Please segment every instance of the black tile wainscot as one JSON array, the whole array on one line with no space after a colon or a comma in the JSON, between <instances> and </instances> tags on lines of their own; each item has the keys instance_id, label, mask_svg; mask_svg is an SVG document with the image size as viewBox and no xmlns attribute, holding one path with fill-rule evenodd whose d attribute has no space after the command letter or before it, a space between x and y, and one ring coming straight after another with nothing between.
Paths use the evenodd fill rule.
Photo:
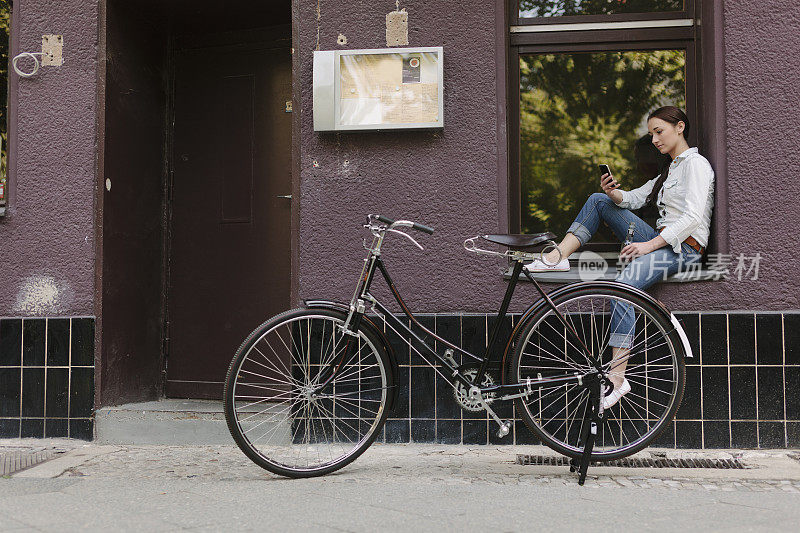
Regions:
<instances>
[{"instance_id":1,"label":"black tile wainscot","mask_svg":"<svg viewBox=\"0 0 800 533\"><path fill-rule=\"evenodd\" d=\"M698 312L675 314L683 323L696 357L687 360L687 378L683 401L675 421L657 439L657 446L684 448L767 448L800 447L800 368L800 313ZM94 378L94 319L90 317L0 318L0 437L68 437L91 440L93 432ZM378 440L384 442L428 442L478 444L537 444L537 439L527 429L511 403L496 405L501 418L514 420L513 430L506 438L498 439L495 426L484 413L463 412L456 404L453 393L440 374L426 365L411 343L389 330L388 335L399 364L399 400ZM455 344L480 353L485 349L494 319L492 314L419 314L423 325ZM516 324L520 315L511 315L502 329L507 332ZM499 381L499 365L489 369Z\"/></svg>"},{"instance_id":2,"label":"black tile wainscot","mask_svg":"<svg viewBox=\"0 0 800 533\"><path fill-rule=\"evenodd\" d=\"M800 313L709 312L675 313L683 324L695 356L687 361L687 377L683 401L675 421L656 438L655 446L678 448L765 448L800 447L800 375ZM501 418L514 420L514 430L505 438L497 438L495 423L489 421L486 414L462 411L455 402L451 388L440 375L429 368L414 350L413 346L383 324L400 365L399 402L378 440L384 442L427 442L473 444L538 444L537 440L524 424L511 403L497 405ZM421 314L417 317L428 328L449 341L476 353L484 352L496 315L466 314ZM503 329L506 335L516 323L520 315L511 315ZM499 380L499 367L492 370ZM15 374L8 379L19 379L19 374Z\"/></svg>"},{"instance_id":3,"label":"black tile wainscot","mask_svg":"<svg viewBox=\"0 0 800 533\"><path fill-rule=\"evenodd\" d=\"M93 435L94 373L94 337L95 319L91 317L60 317L56 318L0 318L0 438L42 437L66 437L91 440Z\"/></svg>"}]
</instances>

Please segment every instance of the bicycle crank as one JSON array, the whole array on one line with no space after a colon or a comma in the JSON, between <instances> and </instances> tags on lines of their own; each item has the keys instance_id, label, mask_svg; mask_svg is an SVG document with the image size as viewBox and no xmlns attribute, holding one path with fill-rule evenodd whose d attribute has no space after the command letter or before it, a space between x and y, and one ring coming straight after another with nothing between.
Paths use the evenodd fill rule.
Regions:
<instances>
[{"instance_id":1,"label":"bicycle crank","mask_svg":"<svg viewBox=\"0 0 800 533\"><path fill-rule=\"evenodd\" d=\"M498 424L499 428L497 434L499 438L505 437L510 432L512 421L503 421L494 411L487 402L478 386L472 385L469 390L469 396L470 400L477 402L481 405L482 409L486 410L492 419Z\"/></svg>"},{"instance_id":2,"label":"bicycle crank","mask_svg":"<svg viewBox=\"0 0 800 533\"><path fill-rule=\"evenodd\" d=\"M472 412L479 412L484 410L483 403L478 398L471 396L469 388L462 383L458 382L453 389L455 399L462 409ZM478 371L478 367L468 367L462 371L462 374L472 382L483 388L495 385L493 377L488 373L484 373L481 380L476 379ZM489 403L495 399L496 393L490 393L483 396L483 400Z\"/></svg>"},{"instance_id":3,"label":"bicycle crank","mask_svg":"<svg viewBox=\"0 0 800 533\"><path fill-rule=\"evenodd\" d=\"M475 412L486 410L490 417L500 426L496 435L500 438L507 436L510 433L512 421L502 421L489 405L496 397L496 393L481 393L481 387L490 387L494 385L494 380L490 374L484 373L480 382L480 386L474 384L468 388L460 383L454 386L454 395L456 400L462 408L468 411ZM479 382L476 378L478 371L478 367L469 367L462 371L462 374L467 377L474 383Z\"/></svg>"}]
</instances>

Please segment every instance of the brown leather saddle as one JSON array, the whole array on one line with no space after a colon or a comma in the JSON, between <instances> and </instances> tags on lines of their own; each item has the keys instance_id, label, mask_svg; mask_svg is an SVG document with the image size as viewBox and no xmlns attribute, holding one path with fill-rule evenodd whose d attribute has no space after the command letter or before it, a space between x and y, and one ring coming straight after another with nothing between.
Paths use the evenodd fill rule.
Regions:
<instances>
[{"instance_id":1,"label":"brown leather saddle","mask_svg":"<svg viewBox=\"0 0 800 533\"><path fill-rule=\"evenodd\" d=\"M506 246L512 249L523 250L537 246L557 238L552 232L542 232L544 233L524 234L501 234L481 235L481 238L493 243Z\"/></svg>"}]
</instances>

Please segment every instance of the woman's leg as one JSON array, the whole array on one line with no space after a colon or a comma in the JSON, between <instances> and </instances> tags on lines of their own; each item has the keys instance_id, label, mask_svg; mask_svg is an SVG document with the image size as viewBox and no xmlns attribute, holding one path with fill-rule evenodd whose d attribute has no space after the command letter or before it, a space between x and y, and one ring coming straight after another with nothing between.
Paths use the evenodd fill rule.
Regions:
<instances>
[{"instance_id":1,"label":"woman's leg","mask_svg":"<svg viewBox=\"0 0 800 533\"><path fill-rule=\"evenodd\" d=\"M582 244L574 234L568 232L562 240L557 246L558 250L552 250L543 256L549 265L568 257L582 246ZM559 250L560 252L560 258L559 255Z\"/></svg>"},{"instance_id":2,"label":"woman's leg","mask_svg":"<svg viewBox=\"0 0 800 533\"><path fill-rule=\"evenodd\" d=\"M625 240L630 222L635 222L635 242L641 242L652 239L656 233L652 227L629 210L618 207L605 193L593 193L587 200L575 219L564 238L558 245L562 260L567 258L590 240L598 229L601 221L605 221L617 238L621 241ZM559 259L558 250L553 250L544 256L548 263L553 263Z\"/></svg>"},{"instance_id":3,"label":"woman's leg","mask_svg":"<svg viewBox=\"0 0 800 533\"><path fill-rule=\"evenodd\" d=\"M636 258L621 272L616 281L644 290L659 281L699 261L702 256L685 244L682 247L682 254L677 254L669 247L663 247L648 254ZM615 303L612 307L609 344L612 348L612 371L609 377L617 388L623 383L625 371L631 350L638 350L642 342L636 339L636 323L635 309L629 303Z\"/></svg>"}]
</instances>

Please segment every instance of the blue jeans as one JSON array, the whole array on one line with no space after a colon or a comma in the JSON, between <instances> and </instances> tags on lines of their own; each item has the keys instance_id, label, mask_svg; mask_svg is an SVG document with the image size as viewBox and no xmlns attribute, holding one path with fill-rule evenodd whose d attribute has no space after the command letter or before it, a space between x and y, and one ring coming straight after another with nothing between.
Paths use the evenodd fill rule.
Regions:
<instances>
[{"instance_id":1,"label":"blue jeans","mask_svg":"<svg viewBox=\"0 0 800 533\"><path fill-rule=\"evenodd\" d=\"M618 207L605 193L594 193L589 198L568 230L584 245L588 242L598 229L601 221L605 222L621 242L626 238L630 221L635 223L634 242L646 242L660 234L648 224L629 210ZM699 267L701 254L683 242L680 254L674 252L672 248L668 245L632 260L617 277L616 281L644 290L657 282L680 271ZM614 301L611 307L611 317L609 346L631 349L635 336L635 310L631 304Z\"/></svg>"}]
</instances>

